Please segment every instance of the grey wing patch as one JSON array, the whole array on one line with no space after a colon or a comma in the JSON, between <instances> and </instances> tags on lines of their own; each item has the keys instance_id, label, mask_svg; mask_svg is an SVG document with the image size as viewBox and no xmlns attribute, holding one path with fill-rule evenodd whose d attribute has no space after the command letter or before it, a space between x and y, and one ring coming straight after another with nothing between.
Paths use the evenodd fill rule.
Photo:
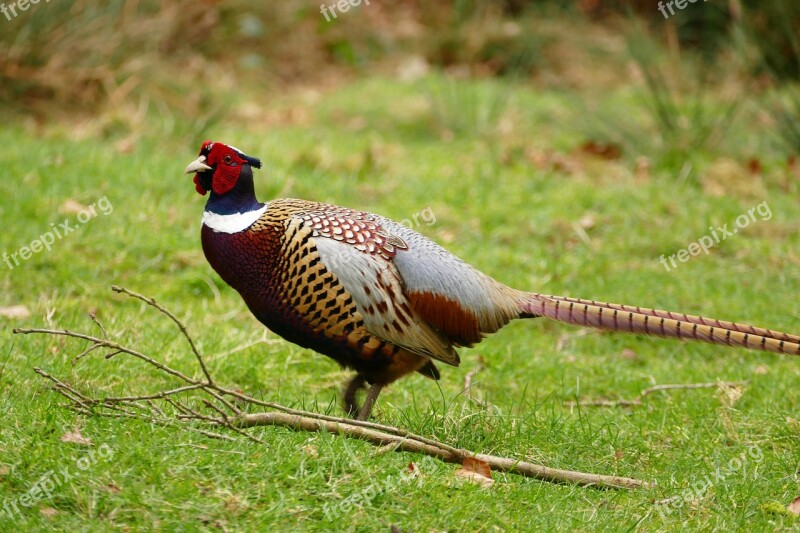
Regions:
<instances>
[{"instance_id":1,"label":"grey wing patch","mask_svg":"<svg viewBox=\"0 0 800 533\"><path fill-rule=\"evenodd\" d=\"M476 269L431 240L403 225L383 217L376 216L385 231L396 235L408 244L408 249L396 255L393 260L408 293L430 293L440 295L459 304L464 309L472 310L479 322L480 330L487 333L496 331L519 313L516 306L517 292L509 288Z\"/></svg>"}]
</instances>

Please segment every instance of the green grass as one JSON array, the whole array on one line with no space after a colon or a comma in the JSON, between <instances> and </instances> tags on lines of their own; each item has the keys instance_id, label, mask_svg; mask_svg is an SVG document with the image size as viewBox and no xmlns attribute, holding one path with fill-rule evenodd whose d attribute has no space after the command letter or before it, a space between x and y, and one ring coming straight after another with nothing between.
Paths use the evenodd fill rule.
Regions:
<instances>
[{"instance_id":1,"label":"green grass","mask_svg":"<svg viewBox=\"0 0 800 533\"><path fill-rule=\"evenodd\" d=\"M476 451L523 458L555 467L655 480L656 489L608 491L551 484L497 472L495 486L485 490L455 478L455 467L406 453L385 453L363 442L269 427L257 432L269 445L222 441L133 421L83 418L62 408L60 399L32 369L38 365L91 395L150 393L175 384L142 363L119 356L111 360L90 356L73 365L81 341L11 335L11 327L42 326L91 331L90 310L117 336L189 374L199 371L176 330L161 316L137 301L111 293L113 283L155 297L187 323L219 382L283 404L338 414L339 388L348 375L324 357L266 335L267 341L226 355L228 351L264 338L264 329L205 263L199 244L199 221L204 203L183 171L203 139L176 136L155 116L131 153L116 150L116 138L74 139L68 127L41 131L9 116L0 132L5 199L0 205L0 252L13 253L71 215L58 211L68 199L88 205L107 195L113 208L12 270L0 262L0 306L26 305L32 318L0 321L2 423L0 427L0 501L19 499L48 471L69 468L75 477L17 516L0 515L2 530L230 530L387 531L392 524L405 531L697 529L772 531L799 527L797 519L777 511L798 495L799 365L796 359L741 350L590 332L539 320L515 322L474 348L461 350L461 368L444 368L439 384L414 375L385 390L374 412L375 419ZM577 95L511 86L497 116L466 110L464 116L512 122L511 130L484 125L480 136L470 135L442 100L430 101L430 80L408 85L370 78L308 100L289 96L270 103L271 110L302 109L302 119L270 123L257 112L232 109L209 134L265 160L255 185L261 200L280 195L335 202L404 220L430 206L437 222L416 228L488 274L517 288L680 310L797 332L800 328L797 185L785 176L781 153L762 153L763 175L724 183L732 192L721 196L707 193L705 177L720 156L708 149L693 157L698 180L681 180L681 164L637 178L635 153L607 162L575 152L585 139L562 122ZM765 200L774 214L669 273L658 261ZM632 398L651 384L751 380L733 404L714 389L653 394L638 408L570 408L564 403L581 398ZM329 520L322 509L365 490L375 480L394 487ZM699 497L662 518L653 503L702 484L707 475L716 481ZM741 120L726 133L731 143L756 145L764 132ZM474 393L488 408L467 400L462 389L465 376L481 357L487 368L474 378ZM92 448L61 442L60 436L76 428L95 443ZM713 473L749 451L749 463L715 480ZM422 481L397 481L412 460L422 469ZM497 105L496 97L475 98L463 105ZM543 163L535 154L568 160L569 165ZM595 221L581 233L576 224L587 215ZM484 95L479 87L464 87L465 94ZM113 459L97 455L105 444Z\"/></svg>"}]
</instances>

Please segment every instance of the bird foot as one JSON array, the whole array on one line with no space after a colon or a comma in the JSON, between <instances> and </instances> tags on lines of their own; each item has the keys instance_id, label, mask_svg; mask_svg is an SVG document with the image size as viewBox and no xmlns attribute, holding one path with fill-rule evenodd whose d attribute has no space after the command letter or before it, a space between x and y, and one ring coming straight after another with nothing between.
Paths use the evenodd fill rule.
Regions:
<instances>
[{"instance_id":1,"label":"bird foot","mask_svg":"<svg viewBox=\"0 0 800 533\"><path fill-rule=\"evenodd\" d=\"M359 390L365 386L366 382L366 378L361 375L356 375L348 384L344 393L344 406L349 416L357 420L367 420L376 401L384 385L376 383L372 384L368 390L363 405L359 408L356 396Z\"/></svg>"},{"instance_id":2,"label":"bird foot","mask_svg":"<svg viewBox=\"0 0 800 533\"><path fill-rule=\"evenodd\" d=\"M356 374L346 387L343 398L344 400L344 408L350 418L357 418L360 411L356 396L359 390L365 386L366 382L366 378L364 376Z\"/></svg>"}]
</instances>

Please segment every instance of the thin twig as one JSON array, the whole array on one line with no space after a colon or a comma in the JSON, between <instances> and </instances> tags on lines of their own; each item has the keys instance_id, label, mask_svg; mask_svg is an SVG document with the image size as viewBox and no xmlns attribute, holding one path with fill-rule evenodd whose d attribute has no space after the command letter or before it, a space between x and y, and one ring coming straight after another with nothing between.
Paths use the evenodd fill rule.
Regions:
<instances>
[{"instance_id":1,"label":"thin twig","mask_svg":"<svg viewBox=\"0 0 800 533\"><path fill-rule=\"evenodd\" d=\"M230 436L205 430L201 428L197 428L185 423L180 424L174 419L145 419L149 422L167 427L172 427L195 432L211 438L235 442L238 440ZM99 411L92 411L80 408L73 405L68 405L65 407L76 412L88 416L100 416L110 418L144 420L141 416L130 413L122 413Z\"/></svg>"},{"instance_id":2,"label":"thin twig","mask_svg":"<svg viewBox=\"0 0 800 533\"><path fill-rule=\"evenodd\" d=\"M96 324L103 334L104 338L108 340L108 335L106 330L104 327L100 322L95 313L94 313L89 312L89 316L94 323Z\"/></svg>"},{"instance_id":3,"label":"thin twig","mask_svg":"<svg viewBox=\"0 0 800 533\"><path fill-rule=\"evenodd\" d=\"M750 380L742 381L725 381L705 383L677 384L665 384L652 386L642 390L638 396L629 400L624 399L614 400L601 399L565 402L565 405L570 407L583 406L606 407L626 407L639 406L643 404L643 398L655 392L671 390L688 390L727 387L737 387L749 384Z\"/></svg>"},{"instance_id":4,"label":"thin twig","mask_svg":"<svg viewBox=\"0 0 800 533\"><path fill-rule=\"evenodd\" d=\"M745 380L741 381L723 381L704 383L682 384L669 384L657 385L646 388L641 392L640 397L646 396L655 392L669 390L686 390L727 387L730 388L745 386L750 384L750 380Z\"/></svg>"},{"instance_id":5,"label":"thin twig","mask_svg":"<svg viewBox=\"0 0 800 533\"><path fill-rule=\"evenodd\" d=\"M163 391L149 395L120 397L105 397L97 403L116 403L162 399L166 398L168 396L202 388L203 384L196 384L194 385L189 385L166 391Z\"/></svg>"},{"instance_id":6,"label":"thin twig","mask_svg":"<svg viewBox=\"0 0 800 533\"><path fill-rule=\"evenodd\" d=\"M103 346L95 343L92 343L90 346L73 358L72 363L73 364L77 363L79 360L93 351L102 347Z\"/></svg>"},{"instance_id":7,"label":"thin twig","mask_svg":"<svg viewBox=\"0 0 800 533\"><path fill-rule=\"evenodd\" d=\"M16 334L33 334L37 333L77 338L90 341L123 353L127 353L144 361L149 363L157 368L186 382L192 384L199 385L199 382L187 376L182 373L154 360L148 356L137 351L125 347L113 341L100 339L96 337L67 330L59 330L40 328L16 328L11 331Z\"/></svg>"},{"instance_id":8,"label":"thin twig","mask_svg":"<svg viewBox=\"0 0 800 533\"><path fill-rule=\"evenodd\" d=\"M477 365L467 373L464 379L464 390L466 391L468 399L472 399L472 381L473 377L485 369L483 362L482 357L479 357Z\"/></svg>"},{"instance_id":9,"label":"thin twig","mask_svg":"<svg viewBox=\"0 0 800 533\"><path fill-rule=\"evenodd\" d=\"M260 439L246 432L232 424L227 414L220 409L212 403L204 399L204 404L208 407L217 412L221 416L225 423L224 425L230 429L259 444L266 445L266 443Z\"/></svg>"},{"instance_id":10,"label":"thin twig","mask_svg":"<svg viewBox=\"0 0 800 533\"><path fill-rule=\"evenodd\" d=\"M155 308L167 316L176 324L183 335L186 339L200 366L207 380L207 384L213 384L213 380L210 373L207 368L204 361L196 347L192 338L188 333L186 326L173 314L154 299L145 296L125 288L114 285L112 288L113 292L122 293L141 300Z\"/></svg>"}]
</instances>

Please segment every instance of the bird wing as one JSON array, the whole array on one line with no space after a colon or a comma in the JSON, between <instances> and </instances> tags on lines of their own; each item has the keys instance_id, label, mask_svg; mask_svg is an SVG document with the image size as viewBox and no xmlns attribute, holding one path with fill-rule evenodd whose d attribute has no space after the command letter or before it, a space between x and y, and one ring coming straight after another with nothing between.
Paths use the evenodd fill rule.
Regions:
<instances>
[{"instance_id":1,"label":"bird wing","mask_svg":"<svg viewBox=\"0 0 800 533\"><path fill-rule=\"evenodd\" d=\"M407 243L407 248L398 252L392 260L403 282L407 295L417 313L438 330L446 334L456 345L469 346L481 340L484 334L495 332L514 318L519 316L519 293L484 274L429 239L403 225L383 217L375 216L383 229Z\"/></svg>"},{"instance_id":2,"label":"bird wing","mask_svg":"<svg viewBox=\"0 0 800 533\"><path fill-rule=\"evenodd\" d=\"M303 223L312 229L318 245L329 241L341 245L328 250L330 260L339 271L338 277L350 278L345 285L349 292L360 291L365 306L372 302L367 298L380 298L388 300L387 305L409 305L415 329L417 351L427 349L437 355L425 354L449 363L447 351L432 349L443 342L431 343L432 338L443 340L454 355L452 345L469 346L481 340L484 334L496 331L520 313L519 293L483 274L429 239L403 225L381 216L326 204L307 204L301 216ZM379 271L388 270L386 287L399 287L400 299L391 294L367 295L363 288L365 282L376 282L366 270L368 265L376 265ZM391 321L385 324L380 316L372 319L373 334L393 341L406 335L395 332ZM361 269L360 273L352 272L349 263L343 265L345 256ZM407 339L404 346L414 352Z\"/></svg>"},{"instance_id":3,"label":"bird wing","mask_svg":"<svg viewBox=\"0 0 800 533\"><path fill-rule=\"evenodd\" d=\"M452 365L459 365L459 357L448 338L435 330L415 311L404 290L403 283L396 267L390 260L375 252L371 253L359 249L347 242L321 236L314 238L314 243L321 259L327 270L336 276L355 302L356 308L363 317L365 327L374 335L416 354L437 359Z\"/></svg>"}]
</instances>

